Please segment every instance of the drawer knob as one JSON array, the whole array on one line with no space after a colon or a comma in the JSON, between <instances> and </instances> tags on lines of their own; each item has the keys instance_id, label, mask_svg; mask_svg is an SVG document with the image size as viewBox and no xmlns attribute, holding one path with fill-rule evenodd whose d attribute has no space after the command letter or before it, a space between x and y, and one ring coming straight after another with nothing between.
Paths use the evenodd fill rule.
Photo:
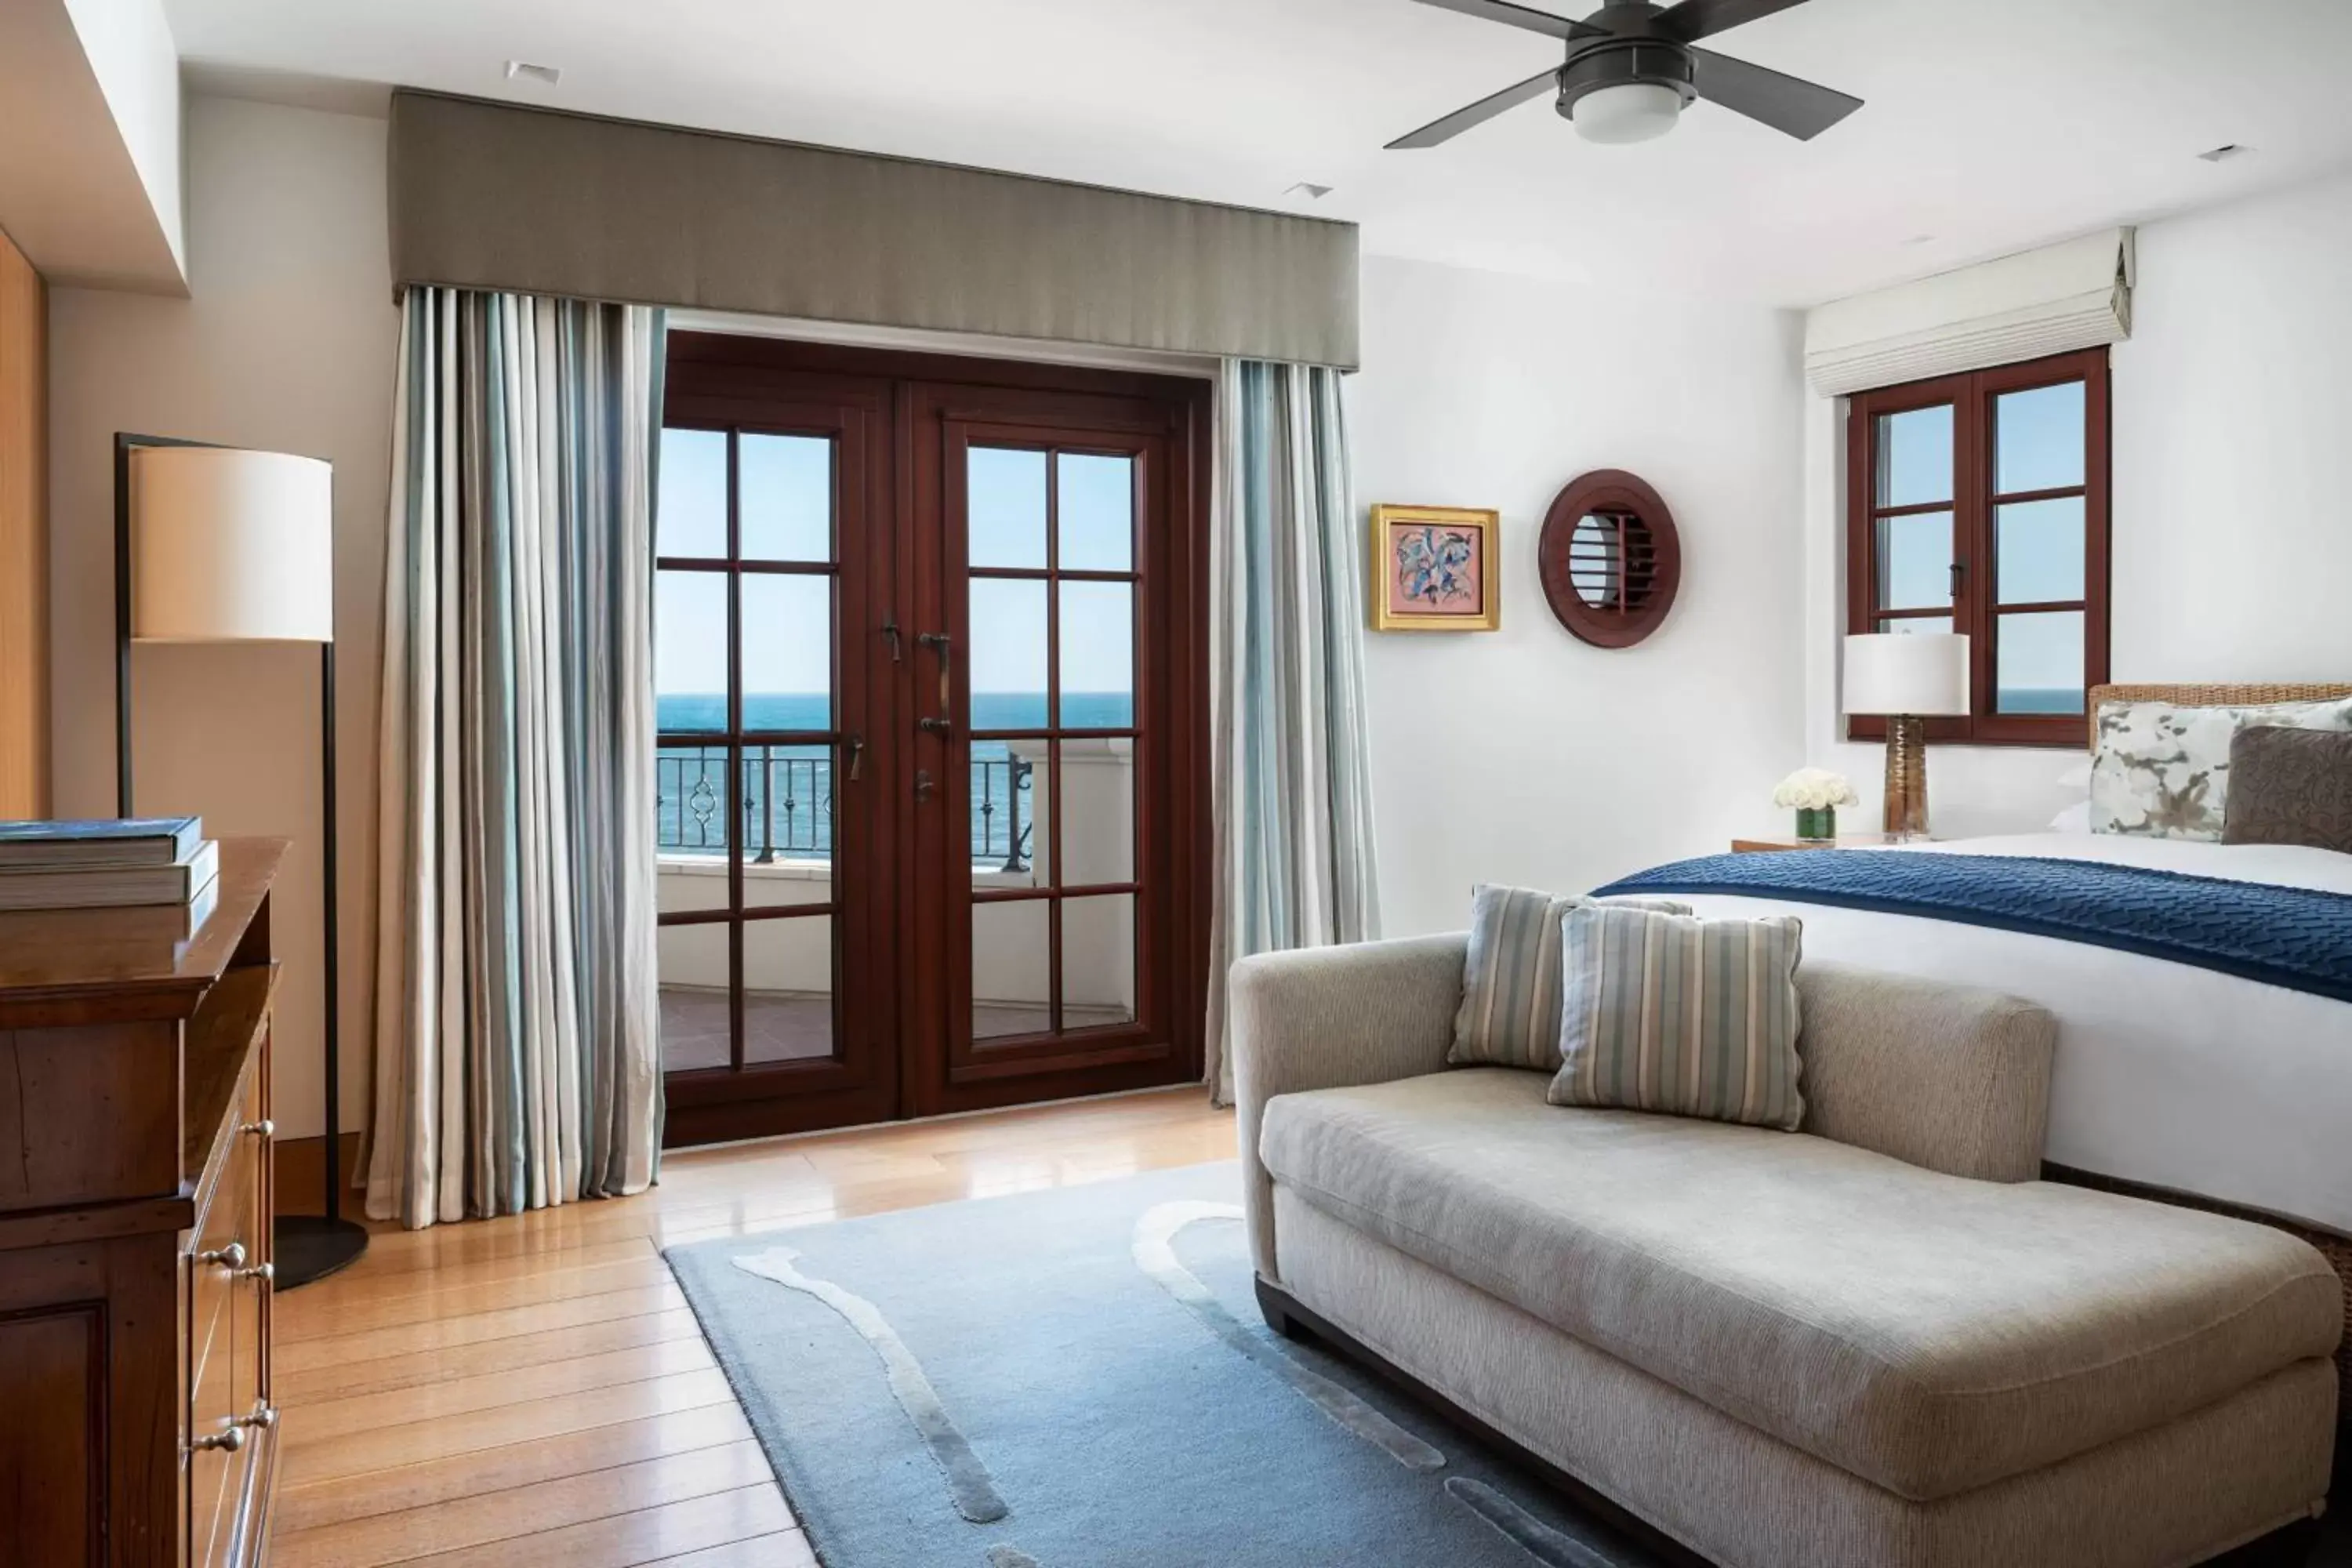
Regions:
<instances>
[{"instance_id":1,"label":"drawer knob","mask_svg":"<svg viewBox=\"0 0 2352 1568\"><path fill-rule=\"evenodd\" d=\"M249 1428L266 1430L273 1428L278 1421L278 1413L274 1406L264 1403L257 1403L248 1415L231 1418L228 1425L231 1429Z\"/></svg>"},{"instance_id":2,"label":"drawer knob","mask_svg":"<svg viewBox=\"0 0 2352 1568\"><path fill-rule=\"evenodd\" d=\"M275 1127L273 1119L265 1118L255 1121L242 1124L237 1128L240 1133L265 1139L274 1138Z\"/></svg>"},{"instance_id":3,"label":"drawer knob","mask_svg":"<svg viewBox=\"0 0 2352 1568\"><path fill-rule=\"evenodd\" d=\"M236 1452L242 1448L247 1439L241 1423L232 1420L222 1432L192 1440L190 1447L193 1451L211 1451Z\"/></svg>"},{"instance_id":4,"label":"drawer knob","mask_svg":"<svg viewBox=\"0 0 2352 1568\"><path fill-rule=\"evenodd\" d=\"M274 1283L274 1263L263 1263L258 1265L234 1268L231 1275L233 1279L256 1280L265 1284Z\"/></svg>"},{"instance_id":5,"label":"drawer knob","mask_svg":"<svg viewBox=\"0 0 2352 1568\"><path fill-rule=\"evenodd\" d=\"M195 1260L200 1264L218 1266L234 1273L246 1268L247 1255L241 1243L232 1242L224 1247L198 1253Z\"/></svg>"}]
</instances>

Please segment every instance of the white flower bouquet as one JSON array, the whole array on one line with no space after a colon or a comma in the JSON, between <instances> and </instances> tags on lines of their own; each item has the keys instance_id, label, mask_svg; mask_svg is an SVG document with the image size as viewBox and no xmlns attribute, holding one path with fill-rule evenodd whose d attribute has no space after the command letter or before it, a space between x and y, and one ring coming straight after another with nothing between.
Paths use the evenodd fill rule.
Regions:
<instances>
[{"instance_id":1,"label":"white flower bouquet","mask_svg":"<svg viewBox=\"0 0 2352 1568\"><path fill-rule=\"evenodd\" d=\"M1833 842L1837 837L1836 809L1858 805L1860 799L1844 775L1816 768L1805 768L1790 774L1779 784L1774 795L1775 805L1796 811L1796 837L1805 842Z\"/></svg>"}]
</instances>

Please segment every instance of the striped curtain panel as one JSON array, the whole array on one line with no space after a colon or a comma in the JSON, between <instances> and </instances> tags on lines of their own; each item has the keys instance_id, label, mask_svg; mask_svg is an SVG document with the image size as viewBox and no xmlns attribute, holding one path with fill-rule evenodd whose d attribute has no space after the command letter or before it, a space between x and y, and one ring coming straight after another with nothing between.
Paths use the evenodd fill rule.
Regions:
<instances>
[{"instance_id":1,"label":"striped curtain panel","mask_svg":"<svg viewBox=\"0 0 2352 1568\"><path fill-rule=\"evenodd\" d=\"M656 1175L662 1108L655 961L656 833L651 616L651 501L664 330L658 310L421 286L405 291L394 435L384 623L376 1068L366 1181L368 1215L418 1226L642 1190Z\"/></svg>"},{"instance_id":2,"label":"striped curtain panel","mask_svg":"<svg viewBox=\"0 0 2352 1568\"><path fill-rule=\"evenodd\" d=\"M1225 979L1234 962L1261 952L1370 940L1380 933L1363 658L1365 551L1352 503L1340 372L1320 367L1230 360L1223 367L1220 405L1220 521L1212 537L1212 703L1215 886L1213 892L1207 1077L1218 1104L1232 1100Z\"/></svg>"}]
</instances>

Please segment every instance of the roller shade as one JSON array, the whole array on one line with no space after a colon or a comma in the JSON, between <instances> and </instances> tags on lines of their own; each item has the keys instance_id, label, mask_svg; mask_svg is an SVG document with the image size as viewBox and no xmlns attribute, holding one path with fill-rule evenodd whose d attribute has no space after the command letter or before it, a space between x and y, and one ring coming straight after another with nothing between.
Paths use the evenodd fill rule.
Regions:
<instances>
[{"instance_id":1,"label":"roller shade","mask_svg":"<svg viewBox=\"0 0 2352 1568\"><path fill-rule=\"evenodd\" d=\"M2135 263L2133 230L2122 227L1817 307L1806 316L1806 372L1812 389L1822 395L1840 395L2125 341L2130 336L2130 300Z\"/></svg>"},{"instance_id":2,"label":"roller shade","mask_svg":"<svg viewBox=\"0 0 2352 1568\"><path fill-rule=\"evenodd\" d=\"M389 144L391 237L395 283L507 289L620 301L1353 367L1358 364L1358 241L1354 225L941 164L401 90L393 99Z\"/></svg>"}]
</instances>

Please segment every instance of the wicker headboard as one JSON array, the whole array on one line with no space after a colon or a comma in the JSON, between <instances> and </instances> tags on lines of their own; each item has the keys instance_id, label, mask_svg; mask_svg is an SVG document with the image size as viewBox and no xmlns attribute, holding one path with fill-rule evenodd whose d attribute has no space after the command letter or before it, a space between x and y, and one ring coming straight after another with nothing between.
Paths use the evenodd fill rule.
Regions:
<instances>
[{"instance_id":1,"label":"wicker headboard","mask_svg":"<svg viewBox=\"0 0 2352 1568\"><path fill-rule=\"evenodd\" d=\"M2105 702L2158 701L2187 707L2258 705L2273 703L2334 700L2352 697L2352 685L2313 683L2273 683L2263 684L2109 684L2092 687L2087 694L2091 749L2097 750L2099 709Z\"/></svg>"}]
</instances>

